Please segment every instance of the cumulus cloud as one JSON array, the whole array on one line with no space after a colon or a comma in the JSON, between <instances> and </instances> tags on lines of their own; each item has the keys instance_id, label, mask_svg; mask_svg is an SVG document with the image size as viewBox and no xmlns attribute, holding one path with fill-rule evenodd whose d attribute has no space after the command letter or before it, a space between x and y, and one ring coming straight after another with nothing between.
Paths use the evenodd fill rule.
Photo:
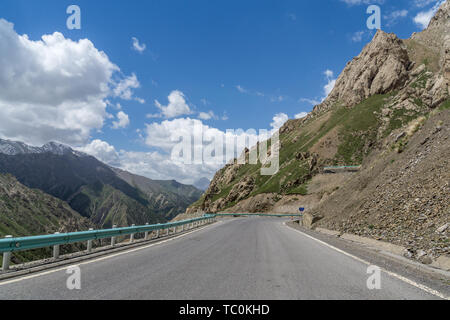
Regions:
<instances>
[{"instance_id":1,"label":"cumulus cloud","mask_svg":"<svg viewBox=\"0 0 450 320\"><path fill-rule=\"evenodd\" d=\"M264 135L259 136L256 130L245 131L241 130L231 130L223 131L213 127L206 125L199 119L183 118L166 120L159 123L157 122L146 125L145 136L145 142L147 146L160 149L167 153L171 153L174 147L178 145L181 141L190 139L192 143L192 147L193 151L202 149L208 145L213 141L219 141L229 139L233 140L240 138L250 141L256 141L269 138ZM271 127L275 130L282 126L287 119L286 114L279 114L274 117ZM226 155L226 159L221 159L222 165L224 161L231 160L242 153L242 149L237 148L231 153ZM266 132L270 135L270 130Z\"/></svg>"},{"instance_id":2,"label":"cumulus cloud","mask_svg":"<svg viewBox=\"0 0 450 320\"><path fill-rule=\"evenodd\" d=\"M98 139L91 142L85 146L77 149L78 150L93 156L105 163L114 166L120 166L119 155L113 146L106 142Z\"/></svg>"},{"instance_id":3,"label":"cumulus cloud","mask_svg":"<svg viewBox=\"0 0 450 320\"><path fill-rule=\"evenodd\" d=\"M277 130L283 126L289 119L288 115L284 113L278 113L273 117L273 121L271 124L272 129L276 131Z\"/></svg>"},{"instance_id":4,"label":"cumulus cloud","mask_svg":"<svg viewBox=\"0 0 450 320\"><path fill-rule=\"evenodd\" d=\"M84 145L88 140L92 130L101 129L108 116L106 109L108 104L107 97L115 96L117 82L121 82L120 68L112 63L104 52L98 50L90 40L86 39L75 41L66 38L59 32L47 35L36 41L30 40L27 35L17 34L12 23L0 18L0 137L15 140L20 140L37 146L53 140L72 145Z\"/></svg>"},{"instance_id":5,"label":"cumulus cloud","mask_svg":"<svg viewBox=\"0 0 450 320\"><path fill-rule=\"evenodd\" d=\"M146 44L140 44L139 40L135 37L132 37L133 45L133 49L138 52L141 53L143 53L146 49Z\"/></svg>"},{"instance_id":6,"label":"cumulus cloud","mask_svg":"<svg viewBox=\"0 0 450 320\"><path fill-rule=\"evenodd\" d=\"M146 116L149 118L156 118L160 117L169 118L173 118L184 115L188 115L193 114L189 106L186 101L186 97L185 97L184 93L178 90L173 90L168 97L169 104L165 106L161 104L158 100L155 100L155 106L162 111L158 114L150 114Z\"/></svg>"},{"instance_id":7,"label":"cumulus cloud","mask_svg":"<svg viewBox=\"0 0 450 320\"><path fill-rule=\"evenodd\" d=\"M113 91L115 97L120 97L121 99L128 100L136 99L137 101L142 102L143 100L139 98L134 98L133 95L133 89L136 89L140 87L140 84L135 73L133 73L130 76L120 80L116 85Z\"/></svg>"},{"instance_id":8,"label":"cumulus cloud","mask_svg":"<svg viewBox=\"0 0 450 320\"><path fill-rule=\"evenodd\" d=\"M229 130L225 131L206 125L199 119L181 118L147 124L144 131L138 130L138 134L142 137L145 143L153 151L149 152L139 152L122 150L118 151L111 145L105 141L95 140L79 150L94 156L100 160L112 166L154 179L168 180L173 179L186 184L193 184L199 177L205 177L212 179L215 173L228 162L241 155L244 148L256 145L257 141L267 140L273 132L284 124L288 119L286 114L281 113L274 116L271 125L273 131L267 130L267 134L257 135L261 133L253 130ZM185 163L172 157L173 150L181 141L187 138L191 141L191 151L198 154L202 155L214 141L233 141L234 146L230 151L224 144L223 157L215 161L201 161L201 163ZM237 140L246 141L246 146L237 144Z\"/></svg>"},{"instance_id":9,"label":"cumulus cloud","mask_svg":"<svg viewBox=\"0 0 450 320\"><path fill-rule=\"evenodd\" d=\"M81 148L76 149L95 157L99 160L111 166L119 168L140 175L159 180L170 180L174 179L182 183L189 184L193 184L200 175L212 179L215 173L223 165L217 164L185 165L181 163L174 162L168 153L158 151L146 152L128 151L122 150L118 151L114 146L104 141L96 139L87 145Z\"/></svg>"},{"instance_id":10,"label":"cumulus cloud","mask_svg":"<svg viewBox=\"0 0 450 320\"><path fill-rule=\"evenodd\" d=\"M113 122L112 128L115 129L125 128L129 126L130 122L129 117L127 114L122 111L119 111L117 114L117 119L119 120Z\"/></svg>"}]
</instances>

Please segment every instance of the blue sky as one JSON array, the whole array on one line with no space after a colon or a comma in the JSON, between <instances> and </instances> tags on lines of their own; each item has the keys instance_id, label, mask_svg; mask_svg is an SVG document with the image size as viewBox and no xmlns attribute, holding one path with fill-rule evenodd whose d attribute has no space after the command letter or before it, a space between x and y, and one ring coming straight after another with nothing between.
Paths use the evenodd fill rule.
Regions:
<instances>
[{"instance_id":1,"label":"blue sky","mask_svg":"<svg viewBox=\"0 0 450 320\"><path fill-rule=\"evenodd\" d=\"M363 0L275 1L232 0L222 1L199 0L187 1L163 0L157 1L55 0L1 0L0 5L0 18L14 25L14 31L19 36L26 34L29 38L28 47L43 36L59 32L64 36L56 40L66 44L69 39L77 43L81 39L88 39L93 45L96 52L105 52L108 61L96 59L92 74L83 69L83 77L92 78L102 67L112 92L115 88L117 94L103 92L89 96L88 81L79 77L73 81L81 81L82 94L87 95L83 102L89 104L95 95L95 112L88 116L97 121L82 119L82 126L68 120L66 114L60 114L64 126L37 119L43 123L21 132L19 126L0 130L0 137L22 140L32 144L41 144L50 138L80 148L95 155L104 161L158 179L176 179L188 183L193 182L189 173L210 178L217 168L178 168L167 159L168 148L155 142L157 137L165 138L156 131L184 125L183 119L197 119L210 128L219 131L241 128L269 129L301 113L311 111L314 102L320 102L326 95L325 86L330 87L348 61L358 54L375 32L366 28L366 9L371 4L380 5L382 14L382 30L394 32L401 38L408 38L412 32L421 31L438 0L403 0L367 1ZM74 3L81 8L81 30L68 30L66 8ZM14 98L0 102L0 109L13 103ZM2 116L22 118L17 111ZM21 55L3 47L11 52L11 59ZM48 103L49 110L62 107ZM44 72L49 69L40 64L39 71ZM15 82L14 88L21 84L23 79ZM87 105L85 115L93 111ZM3 81L14 81L5 76ZM107 104L102 110L101 101ZM167 100L171 94L172 104ZM168 168L160 165L167 162ZM27 111L25 104L21 110ZM138 160L147 157L147 161Z\"/></svg>"}]
</instances>

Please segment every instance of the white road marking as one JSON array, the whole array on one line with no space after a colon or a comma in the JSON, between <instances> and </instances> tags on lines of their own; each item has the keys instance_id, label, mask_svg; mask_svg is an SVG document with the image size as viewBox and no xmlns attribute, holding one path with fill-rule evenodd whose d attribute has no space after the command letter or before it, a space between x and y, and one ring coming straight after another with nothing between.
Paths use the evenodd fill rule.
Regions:
<instances>
[{"instance_id":1,"label":"white road marking","mask_svg":"<svg viewBox=\"0 0 450 320\"><path fill-rule=\"evenodd\" d=\"M385 273L402 281L420 289L428 293L436 296L442 299L446 300L450 300L450 298L444 294L437 291L426 286L418 283L395 273L387 270L383 268L379 268ZM311 239L336 251L349 257L360 262L370 266L372 263L360 258L353 255L333 246L325 242L315 238L299 230L290 227L284 222L283 224L288 228L301 234L306 237Z\"/></svg>"},{"instance_id":2,"label":"white road marking","mask_svg":"<svg viewBox=\"0 0 450 320\"><path fill-rule=\"evenodd\" d=\"M73 264L78 266L85 265L105 260L119 256L150 248L151 247L163 244L168 242L174 240L187 236L191 234L202 230L210 226L209 225L178 236L155 243L149 245L143 246L120 252L108 255L83 262ZM0 282L0 286L4 285L18 282L46 275L65 270L69 267L67 266L58 268L26 276L24 276L2 282Z\"/></svg>"}]
</instances>

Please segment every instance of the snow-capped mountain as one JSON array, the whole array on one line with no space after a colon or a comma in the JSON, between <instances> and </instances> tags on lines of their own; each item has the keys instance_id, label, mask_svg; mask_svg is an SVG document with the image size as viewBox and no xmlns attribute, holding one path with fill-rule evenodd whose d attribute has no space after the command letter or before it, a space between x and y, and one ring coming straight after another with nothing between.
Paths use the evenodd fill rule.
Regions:
<instances>
[{"instance_id":1,"label":"snow-capped mountain","mask_svg":"<svg viewBox=\"0 0 450 320\"><path fill-rule=\"evenodd\" d=\"M54 142L50 142L46 144L41 147L30 146L22 142L0 139L0 153L8 155L31 154L51 153L58 155L62 155L70 153L74 154L78 156L88 156L81 152L74 150L68 146Z\"/></svg>"}]
</instances>

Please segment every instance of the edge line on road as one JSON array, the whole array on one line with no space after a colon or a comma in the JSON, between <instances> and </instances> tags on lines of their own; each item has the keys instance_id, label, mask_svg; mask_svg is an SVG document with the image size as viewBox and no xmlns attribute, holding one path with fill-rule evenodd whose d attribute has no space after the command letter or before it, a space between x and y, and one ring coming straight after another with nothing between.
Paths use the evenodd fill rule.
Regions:
<instances>
[{"instance_id":1,"label":"edge line on road","mask_svg":"<svg viewBox=\"0 0 450 320\"><path fill-rule=\"evenodd\" d=\"M93 259L78 263L72 264L74 265L68 264L67 266L53 269L25 276L20 276L17 278L0 282L0 286L27 280L46 275L65 270L72 266L78 266L85 265L105 260L119 256L135 252L146 249L172 241L189 235L200 231L213 225L213 224L185 233L178 236L163 240L159 242L154 243L127 250Z\"/></svg>"},{"instance_id":2,"label":"edge line on road","mask_svg":"<svg viewBox=\"0 0 450 320\"><path fill-rule=\"evenodd\" d=\"M444 294L438 291L418 283L400 275L396 273L387 270L383 268L379 267L381 271L382 271L391 276L406 283L438 297L445 300L450 300L450 298ZM365 260L351 254L333 246L325 242L307 234L297 229L288 226L286 222L283 222L284 226L291 230L299 233L313 240L334 250L351 258L367 265L373 265L373 264Z\"/></svg>"}]
</instances>

